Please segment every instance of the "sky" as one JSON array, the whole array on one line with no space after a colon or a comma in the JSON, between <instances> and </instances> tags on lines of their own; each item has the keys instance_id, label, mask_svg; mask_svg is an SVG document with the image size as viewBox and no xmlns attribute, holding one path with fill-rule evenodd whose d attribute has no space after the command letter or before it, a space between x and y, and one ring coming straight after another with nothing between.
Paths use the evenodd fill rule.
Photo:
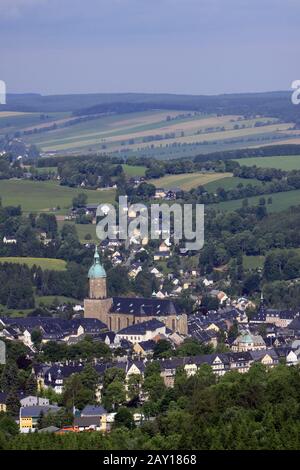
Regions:
<instances>
[{"instance_id":1,"label":"sky","mask_svg":"<svg viewBox=\"0 0 300 470\"><path fill-rule=\"evenodd\" d=\"M281 90L289 89L293 80L300 79L300 0L0 0L0 80L5 80L8 93L22 93L33 92L47 94L114 92L160 92L194 94L211 94Z\"/></svg>"}]
</instances>

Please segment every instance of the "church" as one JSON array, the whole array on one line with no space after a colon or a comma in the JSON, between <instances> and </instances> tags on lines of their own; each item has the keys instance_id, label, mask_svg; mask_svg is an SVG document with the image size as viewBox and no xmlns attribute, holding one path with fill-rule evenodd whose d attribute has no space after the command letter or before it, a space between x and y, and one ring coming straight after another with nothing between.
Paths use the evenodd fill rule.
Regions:
<instances>
[{"instance_id":1,"label":"church","mask_svg":"<svg viewBox=\"0 0 300 470\"><path fill-rule=\"evenodd\" d=\"M89 298L84 300L84 314L85 318L95 318L100 320L107 325L111 331L117 332L126 327L154 319L156 319L164 323L166 327L175 332L186 335L188 331L187 316L172 300L163 300L154 298L148 299L144 298L126 297L108 297L107 292L107 278L105 270L101 263L98 251L96 246L93 264L89 270L88 274L89 282Z\"/></svg>"}]
</instances>

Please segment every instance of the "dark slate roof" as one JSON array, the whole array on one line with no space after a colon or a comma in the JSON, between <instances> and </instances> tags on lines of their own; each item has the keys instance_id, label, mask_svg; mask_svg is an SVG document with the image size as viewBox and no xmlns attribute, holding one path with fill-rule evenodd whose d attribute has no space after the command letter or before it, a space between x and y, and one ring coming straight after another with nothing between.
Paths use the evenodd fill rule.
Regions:
<instances>
[{"instance_id":1,"label":"dark slate roof","mask_svg":"<svg viewBox=\"0 0 300 470\"><path fill-rule=\"evenodd\" d=\"M74 426L83 427L90 427L95 426L100 427L100 416L83 416L85 417L79 416L75 416L74 421Z\"/></svg>"},{"instance_id":2,"label":"dark slate roof","mask_svg":"<svg viewBox=\"0 0 300 470\"><path fill-rule=\"evenodd\" d=\"M21 407L20 410L20 416L23 417L38 417L42 414L46 415L50 413L54 413L58 412L61 408L57 406L51 405L47 406L33 406Z\"/></svg>"},{"instance_id":3,"label":"dark slate roof","mask_svg":"<svg viewBox=\"0 0 300 470\"><path fill-rule=\"evenodd\" d=\"M95 417L95 416L99 417L105 414L107 414L107 412L105 408L101 406L96 406L88 405L82 410L81 415L81 417L91 417L91 416Z\"/></svg>"},{"instance_id":4,"label":"dark slate roof","mask_svg":"<svg viewBox=\"0 0 300 470\"><path fill-rule=\"evenodd\" d=\"M80 326L84 327L85 333L92 334L96 334L101 332L108 327L98 319L82 318L67 320L59 318L49 317L10 317L6 318L1 318L1 322L6 326L13 328L17 328L23 331L26 329L30 332L38 327L42 331L44 339L54 340L58 340L63 338L68 335L76 334L79 327Z\"/></svg>"},{"instance_id":5,"label":"dark slate roof","mask_svg":"<svg viewBox=\"0 0 300 470\"><path fill-rule=\"evenodd\" d=\"M279 358L278 355L274 349L270 349L266 350L261 350L253 351L249 351L253 360L255 361L259 361L264 357L267 355L271 356L274 359L272 360L278 361Z\"/></svg>"},{"instance_id":6,"label":"dark slate roof","mask_svg":"<svg viewBox=\"0 0 300 470\"><path fill-rule=\"evenodd\" d=\"M164 327L165 327L165 324L156 319L152 319L150 320L145 322L137 323L122 329L117 333L122 334L126 334L130 335L139 334L141 335L146 333L148 331L154 331L159 328Z\"/></svg>"},{"instance_id":7,"label":"dark slate roof","mask_svg":"<svg viewBox=\"0 0 300 470\"><path fill-rule=\"evenodd\" d=\"M266 320L266 310L262 309L261 309L248 321L252 323L259 322L265 322Z\"/></svg>"},{"instance_id":8,"label":"dark slate roof","mask_svg":"<svg viewBox=\"0 0 300 470\"><path fill-rule=\"evenodd\" d=\"M293 320L292 321L288 326L288 328L293 330L300 331L300 318L298 317Z\"/></svg>"},{"instance_id":9,"label":"dark slate roof","mask_svg":"<svg viewBox=\"0 0 300 470\"><path fill-rule=\"evenodd\" d=\"M156 344L156 342L152 340L147 340L149 341L144 341L139 343L139 346L146 352L154 351L153 350Z\"/></svg>"},{"instance_id":10,"label":"dark slate roof","mask_svg":"<svg viewBox=\"0 0 300 470\"><path fill-rule=\"evenodd\" d=\"M137 316L159 316L176 315L182 313L182 311L177 304L170 300L164 300L153 298L149 299L143 298L133 298L113 297L113 305L110 311L117 313L129 314Z\"/></svg>"}]
</instances>

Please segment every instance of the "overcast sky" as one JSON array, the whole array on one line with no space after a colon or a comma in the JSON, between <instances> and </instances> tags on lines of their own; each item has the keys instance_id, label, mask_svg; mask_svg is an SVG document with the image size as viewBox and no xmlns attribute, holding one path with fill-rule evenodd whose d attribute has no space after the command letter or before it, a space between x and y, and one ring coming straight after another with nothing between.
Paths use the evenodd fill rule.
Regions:
<instances>
[{"instance_id":1,"label":"overcast sky","mask_svg":"<svg viewBox=\"0 0 300 470\"><path fill-rule=\"evenodd\" d=\"M8 92L75 93L106 92L161 92L202 94L289 89L292 81L300 78L300 0L0 0L0 79L5 80Z\"/></svg>"}]
</instances>

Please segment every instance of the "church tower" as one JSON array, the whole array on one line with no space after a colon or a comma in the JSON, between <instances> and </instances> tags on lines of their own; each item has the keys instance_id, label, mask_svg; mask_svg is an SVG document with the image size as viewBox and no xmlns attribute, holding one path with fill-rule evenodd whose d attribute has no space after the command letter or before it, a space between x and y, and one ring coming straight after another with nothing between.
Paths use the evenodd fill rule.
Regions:
<instances>
[{"instance_id":1,"label":"church tower","mask_svg":"<svg viewBox=\"0 0 300 470\"><path fill-rule=\"evenodd\" d=\"M93 264L89 270L88 274L89 282L89 298L84 300L84 318L96 318L100 320L108 326L108 315L112 305L112 299L107 297L107 285L106 274L105 270L100 261L100 257L96 246L95 251Z\"/></svg>"},{"instance_id":2,"label":"church tower","mask_svg":"<svg viewBox=\"0 0 300 470\"><path fill-rule=\"evenodd\" d=\"M90 269L88 273L89 283L89 299L103 299L107 297L106 273L105 270L100 261L100 257L98 252L97 245L96 247L94 257L94 262Z\"/></svg>"}]
</instances>

